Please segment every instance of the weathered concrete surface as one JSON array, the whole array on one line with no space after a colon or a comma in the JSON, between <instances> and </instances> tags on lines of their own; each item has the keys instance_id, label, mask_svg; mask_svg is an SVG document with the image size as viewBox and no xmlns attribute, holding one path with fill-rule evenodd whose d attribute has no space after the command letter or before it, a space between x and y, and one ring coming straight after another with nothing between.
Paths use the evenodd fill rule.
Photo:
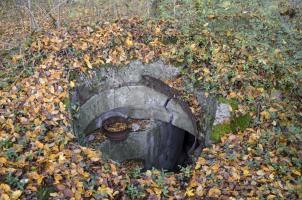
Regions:
<instances>
[{"instance_id":1,"label":"weathered concrete surface","mask_svg":"<svg viewBox=\"0 0 302 200\"><path fill-rule=\"evenodd\" d=\"M153 77L159 80L164 80L171 79L176 76L180 74L179 69L169 65L164 64L160 61L150 64L143 64L138 61L134 61L127 66L122 68L110 67L105 67L94 71L93 76L88 78L82 76L78 82L81 84L77 87L77 92L76 94L80 105L83 105L88 99L104 90L107 90L111 88L115 88L119 87L123 85L134 85L142 80L144 76L148 76Z\"/></svg>"},{"instance_id":2,"label":"weathered concrete surface","mask_svg":"<svg viewBox=\"0 0 302 200\"><path fill-rule=\"evenodd\" d=\"M163 82L164 80L176 78L179 74L179 69L172 66L165 65L161 62L145 65L139 62L133 62L123 68L109 67L105 67L95 71L93 76L87 79L85 77L78 81L80 85L76 90L73 96L73 103L80 106L78 117L74 123L75 131L78 137L82 138L91 132L102 127L103 121L113 116L121 116L126 118L141 119L154 121L153 125L144 131L139 132L131 132L127 140L119 142L115 142L107 140L100 144L99 146L104 156L119 162L130 159L141 159L145 161L146 168L156 167L161 168L170 169L181 163L186 154L192 154L193 152L198 156L202 148L210 143L209 139L212 126L214 121L217 105L215 98L211 96L205 96L203 92L194 88L192 92L196 97L201 107L202 113L197 119L193 116L189 107L181 98L178 93ZM190 141L184 145L184 135L190 135Z\"/></svg>"},{"instance_id":3,"label":"weathered concrete surface","mask_svg":"<svg viewBox=\"0 0 302 200\"><path fill-rule=\"evenodd\" d=\"M174 126L178 127L187 131L194 135L197 135L197 130L195 125L191 118L174 99L169 102L169 97L149 87L137 85L138 86L126 86L115 89L111 89L104 91L99 94L94 96L88 100L85 104L81 106L79 113L79 117L77 125L77 133L80 137L87 132L86 129L91 122L100 116L101 114L117 108L132 108L130 112L124 114L131 118L142 119L151 119L158 120L169 123L171 122ZM103 124L99 123L99 127Z\"/></svg>"},{"instance_id":4,"label":"weathered concrete surface","mask_svg":"<svg viewBox=\"0 0 302 200\"><path fill-rule=\"evenodd\" d=\"M217 106L216 114L215 115L215 119L213 125L222 124L226 122L229 122L231 119L231 106L229 104L221 103Z\"/></svg>"},{"instance_id":5,"label":"weathered concrete surface","mask_svg":"<svg viewBox=\"0 0 302 200\"><path fill-rule=\"evenodd\" d=\"M202 148L211 144L210 137L211 132L214 120L215 120L215 115L217 107L217 102L215 96L210 95L206 96L202 91L198 90L194 90L193 95L194 93L197 98L199 105L200 103L202 113L199 119L199 123L197 125L199 128L199 132L202 133L198 135L198 139L199 141L203 141L197 149L196 147L197 150L194 155L199 155Z\"/></svg>"},{"instance_id":6,"label":"weathered concrete surface","mask_svg":"<svg viewBox=\"0 0 302 200\"><path fill-rule=\"evenodd\" d=\"M102 154L105 159L111 159L120 162L127 160L137 159L145 161L145 168L148 169L155 167L161 169L173 170L177 165L183 158L180 156L185 154L183 146L183 140L185 135L185 131L171 125L170 124L157 121L151 121L146 129L146 130L135 132L130 133L129 137L124 141L120 142L107 140L100 144L98 148L102 151Z\"/></svg>"}]
</instances>

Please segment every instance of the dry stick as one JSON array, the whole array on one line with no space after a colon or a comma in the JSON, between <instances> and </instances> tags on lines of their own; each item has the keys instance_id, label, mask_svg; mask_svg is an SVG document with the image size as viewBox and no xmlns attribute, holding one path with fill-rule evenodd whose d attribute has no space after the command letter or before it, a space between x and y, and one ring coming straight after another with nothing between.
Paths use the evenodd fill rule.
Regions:
<instances>
[{"instance_id":1,"label":"dry stick","mask_svg":"<svg viewBox=\"0 0 302 200\"><path fill-rule=\"evenodd\" d=\"M37 25L36 20L35 20L33 12L31 12L31 16L32 16L30 19L31 25L33 25L34 30L38 28ZM31 11L32 11L31 0L28 0L28 10Z\"/></svg>"},{"instance_id":2,"label":"dry stick","mask_svg":"<svg viewBox=\"0 0 302 200\"><path fill-rule=\"evenodd\" d=\"M151 6L150 1L146 1L145 4L146 4L147 12L147 16L150 17L150 8Z\"/></svg>"},{"instance_id":3,"label":"dry stick","mask_svg":"<svg viewBox=\"0 0 302 200\"><path fill-rule=\"evenodd\" d=\"M52 21L52 23L55 28L56 26L56 20L51 14L47 12L48 11L44 9L39 6L39 4L36 4L36 5L44 15L41 16L44 18L46 18L46 21L49 17Z\"/></svg>"},{"instance_id":4,"label":"dry stick","mask_svg":"<svg viewBox=\"0 0 302 200\"><path fill-rule=\"evenodd\" d=\"M176 0L173 0L173 13L175 19L176 16Z\"/></svg>"},{"instance_id":5,"label":"dry stick","mask_svg":"<svg viewBox=\"0 0 302 200\"><path fill-rule=\"evenodd\" d=\"M60 21L61 15L60 17L61 13L61 8L60 10L61 6L60 3L61 5L61 1L58 2L60 2L58 8L58 17L57 24L57 28L60 28Z\"/></svg>"},{"instance_id":6,"label":"dry stick","mask_svg":"<svg viewBox=\"0 0 302 200\"><path fill-rule=\"evenodd\" d=\"M59 9L59 21L60 19L60 8L63 4L67 4L68 0L64 0L66 1L60 1L60 3L54 6L48 11L46 9L46 12L44 13L46 13L43 17L47 18L47 16L52 19L52 22L55 27L59 27L57 25L57 21L58 21L52 14L53 11L57 9ZM38 7L40 7L39 5Z\"/></svg>"},{"instance_id":7,"label":"dry stick","mask_svg":"<svg viewBox=\"0 0 302 200\"><path fill-rule=\"evenodd\" d=\"M28 11L26 12L28 12L30 16L31 28L38 29L36 28L40 28L39 27L32 12L28 7L21 5L17 5L15 6L22 8L26 8L24 9ZM32 27L33 26L35 27Z\"/></svg>"}]
</instances>

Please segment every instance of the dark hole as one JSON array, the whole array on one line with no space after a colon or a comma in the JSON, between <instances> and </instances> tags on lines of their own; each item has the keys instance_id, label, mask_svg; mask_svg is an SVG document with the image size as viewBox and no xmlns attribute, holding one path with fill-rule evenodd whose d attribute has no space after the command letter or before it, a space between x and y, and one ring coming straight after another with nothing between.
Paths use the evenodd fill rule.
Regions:
<instances>
[{"instance_id":1,"label":"dark hole","mask_svg":"<svg viewBox=\"0 0 302 200\"><path fill-rule=\"evenodd\" d=\"M190 149L191 151L195 141L195 137L186 131L177 127L176 127L171 124L162 122L160 128L160 136L157 143L155 143L156 147L154 147L155 151L149 159L145 161L145 169L155 168L162 169L175 172L179 171L181 167L187 165L192 164L192 160L190 158L189 153Z\"/></svg>"},{"instance_id":2,"label":"dark hole","mask_svg":"<svg viewBox=\"0 0 302 200\"><path fill-rule=\"evenodd\" d=\"M142 171L154 168L171 172L177 172L182 168L194 163L188 153L191 152L199 145L194 136L188 132L169 123L159 121L155 121L157 128L151 128L149 133L145 133L148 141L142 140L143 141L140 145L142 149L147 150L143 160L141 160L143 164ZM110 117L104 121L101 129L93 135L92 134L87 138L89 139L88 144L92 145L96 143L95 147L98 148L98 143L103 143L107 137L111 141L109 147L108 144L104 150L110 152L113 148L116 153L114 153L113 157L107 157L114 160L116 159L120 161L123 166L123 162L128 163L130 168L135 167L137 158L133 157L133 152L138 151L133 148L127 139L131 134L132 139L129 141L133 141L133 137L138 137L143 133L139 131L147 131L150 120L143 120L118 117ZM131 127L134 124L139 124L139 130L134 131ZM98 141L98 135L103 135L100 140ZM127 154L128 150L131 154ZM137 167L141 167L140 163ZM141 140L137 140L138 143Z\"/></svg>"}]
</instances>

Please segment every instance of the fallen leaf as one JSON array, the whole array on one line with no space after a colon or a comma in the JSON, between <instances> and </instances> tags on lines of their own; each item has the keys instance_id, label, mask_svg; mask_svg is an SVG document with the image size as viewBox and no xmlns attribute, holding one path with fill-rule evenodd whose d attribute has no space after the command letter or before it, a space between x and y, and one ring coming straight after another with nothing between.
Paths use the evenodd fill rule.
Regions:
<instances>
[{"instance_id":1,"label":"fallen leaf","mask_svg":"<svg viewBox=\"0 0 302 200\"><path fill-rule=\"evenodd\" d=\"M75 85L74 81L70 81L70 85L69 83L70 87L70 88L74 88L75 86Z\"/></svg>"},{"instance_id":2,"label":"fallen leaf","mask_svg":"<svg viewBox=\"0 0 302 200\"><path fill-rule=\"evenodd\" d=\"M189 197L193 197L194 195L194 189L190 188L186 188L188 189L186 190L185 195Z\"/></svg>"},{"instance_id":3,"label":"fallen leaf","mask_svg":"<svg viewBox=\"0 0 302 200\"><path fill-rule=\"evenodd\" d=\"M208 196L213 198L217 198L221 195L221 191L217 188L213 187L215 188L211 188L208 193Z\"/></svg>"},{"instance_id":4,"label":"fallen leaf","mask_svg":"<svg viewBox=\"0 0 302 200\"><path fill-rule=\"evenodd\" d=\"M12 195L11 199L14 200L20 199L18 198L21 196L22 192L21 190L17 190L13 192Z\"/></svg>"}]
</instances>

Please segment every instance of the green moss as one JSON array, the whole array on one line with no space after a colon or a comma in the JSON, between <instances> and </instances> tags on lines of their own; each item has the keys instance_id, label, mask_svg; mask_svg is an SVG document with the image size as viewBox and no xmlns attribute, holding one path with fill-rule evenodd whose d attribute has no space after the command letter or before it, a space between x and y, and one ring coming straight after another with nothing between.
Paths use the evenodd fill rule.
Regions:
<instances>
[{"instance_id":1,"label":"green moss","mask_svg":"<svg viewBox=\"0 0 302 200\"><path fill-rule=\"evenodd\" d=\"M69 109L70 107L71 101L70 103L70 99L71 98L67 97L65 99L64 97L63 103L66 107L67 108Z\"/></svg>"},{"instance_id":2,"label":"green moss","mask_svg":"<svg viewBox=\"0 0 302 200\"><path fill-rule=\"evenodd\" d=\"M9 84L8 83L3 81L4 82L0 81L0 89L4 89L4 88L8 87Z\"/></svg>"},{"instance_id":3,"label":"green moss","mask_svg":"<svg viewBox=\"0 0 302 200\"><path fill-rule=\"evenodd\" d=\"M250 115L249 114L245 114L245 115L237 117L232 118L231 123L231 129L233 133L234 131L234 133L238 130L242 131L249 127L251 120L252 119Z\"/></svg>"},{"instance_id":4,"label":"green moss","mask_svg":"<svg viewBox=\"0 0 302 200\"><path fill-rule=\"evenodd\" d=\"M233 132L234 133L239 130L242 131L249 127L250 123L252 119L250 115L248 114L236 117L231 112L231 118L230 122L227 123L219 124L213 127L211 135L211 137L210 137L213 142L219 142L222 136L226 134L227 133ZM220 97L218 100L219 103L224 103L229 105L232 107L232 111L234 111L238 109L238 105L239 105L236 99L228 99Z\"/></svg>"},{"instance_id":5,"label":"green moss","mask_svg":"<svg viewBox=\"0 0 302 200\"><path fill-rule=\"evenodd\" d=\"M226 123L222 124L219 124L214 126L212 130L211 137L210 139L214 142L220 142L221 137L227 133L230 133L231 131L231 127L230 123Z\"/></svg>"},{"instance_id":6,"label":"green moss","mask_svg":"<svg viewBox=\"0 0 302 200\"><path fill-rule=\"evenodd\" d=\"M69 80L78 80L80 76L80 73L78 71L72 70L71 72L70 70L69 76Z\"/></svg>"}]
</instances>

